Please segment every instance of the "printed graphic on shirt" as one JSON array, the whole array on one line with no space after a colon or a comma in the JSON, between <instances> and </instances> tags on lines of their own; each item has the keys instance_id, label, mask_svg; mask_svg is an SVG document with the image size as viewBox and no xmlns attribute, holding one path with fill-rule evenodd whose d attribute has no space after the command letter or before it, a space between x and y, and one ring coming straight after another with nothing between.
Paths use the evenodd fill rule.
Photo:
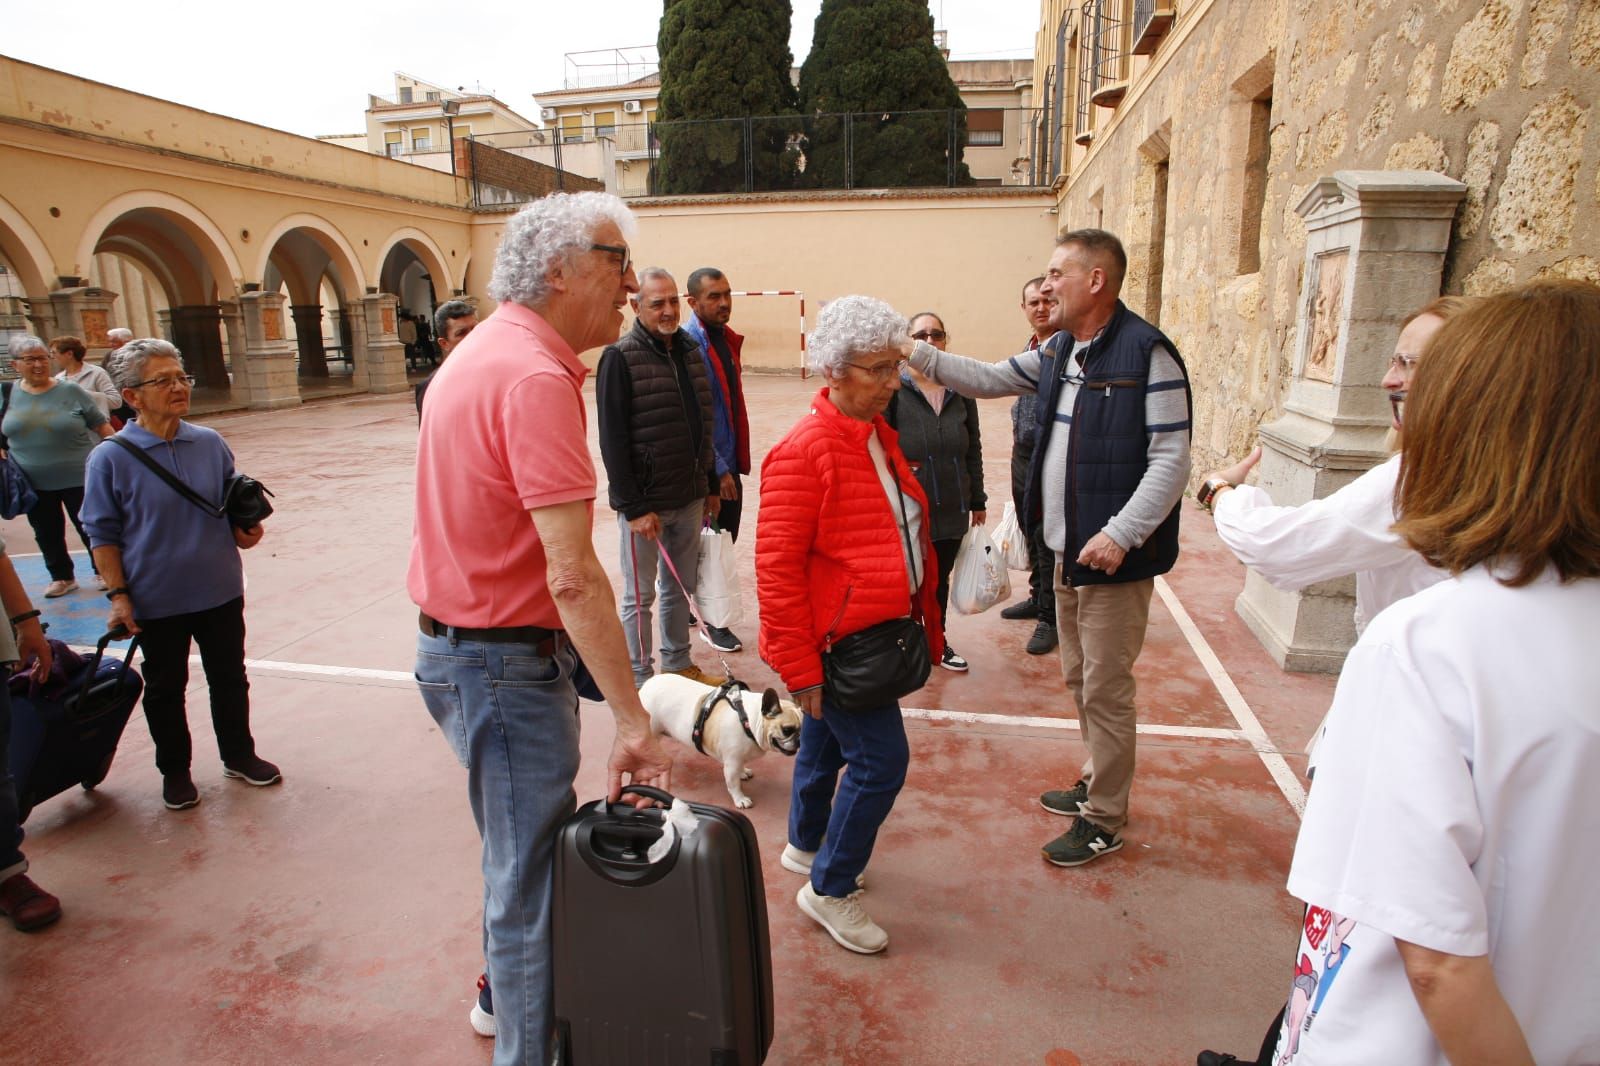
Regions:
<instances>
[{"instance_id":1,"label":"printed graphic on shirt","mask_svg":"<svg viewBox=\"0 0 1600 1066\"><path fill-rule=\"evenodd\" d=\"M1347 940L1357 924L1352 920L1315 905L1308 907L1304 920L1297 964L1273 1066L1291 1066L1299 1049L1302 1034L1309 1032L1351 950Z\"/></svg>"}]
</instances>

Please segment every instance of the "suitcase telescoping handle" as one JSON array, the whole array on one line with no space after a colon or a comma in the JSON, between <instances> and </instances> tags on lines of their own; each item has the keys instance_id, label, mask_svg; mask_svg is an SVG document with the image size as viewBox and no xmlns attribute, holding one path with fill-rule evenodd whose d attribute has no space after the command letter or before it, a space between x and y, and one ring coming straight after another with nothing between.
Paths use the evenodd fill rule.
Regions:
<instances>
[{"instance_id":1,"label":"suitcase telescoping handle","mask_svg":"<svg viewBox=\"0 0 1600 1066\"><path fill-rule=\"evenodd\" d=\"M131 660L138 646L138 637L132 634L123 626L119 625L106 633L98 640L94 655L85 672L77 697L80 702L87 696L95 680L99 665L109 644L132 636L132 640L122 660L122 668L118 675L119 683L131 666Z\"/></svg>"}]
</instances>

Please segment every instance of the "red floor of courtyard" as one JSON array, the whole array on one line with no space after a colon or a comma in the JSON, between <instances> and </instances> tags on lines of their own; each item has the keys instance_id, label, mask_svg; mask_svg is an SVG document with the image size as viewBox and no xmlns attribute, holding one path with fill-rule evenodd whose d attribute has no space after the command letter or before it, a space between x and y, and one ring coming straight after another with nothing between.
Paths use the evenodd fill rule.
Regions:
<instances>
[{"instance_id":1,"label":"red floor of courtyard","mask_svg":"<svg viewBox=\"0 0 1600 1066\"><path fill-rule=\"evenodd\" d=\"M416 613L405 592L416 418L408 396L331 401L285 412L214 417L245 469L279 493L267 539L246 556L254 728L262 754L284 767L283 786L259 790L221 779L198 667L189 694L200 807L179 813L164 809L147 730L136 712L109 778L95 793L74 792L41 805L26 827L34 877L62 898L66 915L50 930L28 936L0 927L0 1063L487 1063L491 1046L466 1024L480 968L478 847L459 769L409 682ZM1297 908L1282 889L1298 823L1292 800L1304 778L1300 749L1331 698L1332 679L1281 673L1232 612L1244 573L1214 538L1208 517L1185 501L1183 557L1155 602L1139 672L1140 760L1124 850L1081 869L1056 869L1037 850L1067 824L1037 806L1040 791L1072 784L1084 753L1054 657L1030 658L1021 651L1032 624L953 615L948 636L973 665L966 676L940 672L907 702L912 769L873 858L868 907L892 938L886 954L863 958L840 949L794 907L799 879L780 868L790 766L775 755L759 760L751 786L771 915L777 1029L770 1064L1186 1065L1203 1046L1251 1052L1287 988ZM752 375L746 383L758 457L803 413L816 382ZM982 402L992 519L1008 495L1009 401ZM607 710L585 703L580 802L599 795L611 732ZM718 765L680 748L673 779L679 794L726 804ZM616 574L616 519L601 502L594 525L601 557ZM741 554L746 590L753 590L753 517L760 485L752 478ZM752 685L772 678L750 649L727 660ZM25 522L0 525L14 555L35 551ZM697 640L696 661L714 670L717 659ZM754 646L754 596L741 634Z\"/></svg>"}]
</instances>

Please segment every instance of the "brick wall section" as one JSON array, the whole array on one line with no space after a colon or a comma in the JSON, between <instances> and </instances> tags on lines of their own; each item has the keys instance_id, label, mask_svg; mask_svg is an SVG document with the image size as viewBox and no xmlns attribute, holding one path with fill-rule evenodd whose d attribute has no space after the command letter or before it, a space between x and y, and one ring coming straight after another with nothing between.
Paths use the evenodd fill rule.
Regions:
<instances>
[{"instance_id":1,"label":"brick wall section","mask_svg":"<svg viewBox=\"0 0 1600 1066\"><path fill-rule=\"evenodd\" d=\"M454 142L457 174L487 186L502 188L531 199L545 196L558 191L604 191L604 182L584 177L478 142L458 137Z\"/></svg>"}]
</instances>

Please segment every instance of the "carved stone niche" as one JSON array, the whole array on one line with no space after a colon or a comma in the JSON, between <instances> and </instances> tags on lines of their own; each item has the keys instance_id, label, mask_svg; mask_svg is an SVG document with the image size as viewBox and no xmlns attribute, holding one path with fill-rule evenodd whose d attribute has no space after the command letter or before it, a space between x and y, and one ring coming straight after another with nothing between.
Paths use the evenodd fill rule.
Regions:
<instances>
[{"instance_id":1,"label":"carved stone niche","mask_svg":"<svg viewBox=\"0 0 1600 1066\"><path fill-rule=\"evenodd\" d=\"M1319 181L1296 208L1308 227L1306 258L1294 337L1293 376L1283 416L1260 429L1263 452L1258 482L1278 505L1294 506L1331 494L1386 458L1390 406L1381 385L1403 318L1439 295L1453 218L1467 186L1447 176L1425 171L1340 171ZM1252 571L1235 605L1238 613L1280 665L1289 670L1337 672L1354 640L1354 578L1341 578L1297 591L1278 591Z\"/></svg>"}]
</instances>

